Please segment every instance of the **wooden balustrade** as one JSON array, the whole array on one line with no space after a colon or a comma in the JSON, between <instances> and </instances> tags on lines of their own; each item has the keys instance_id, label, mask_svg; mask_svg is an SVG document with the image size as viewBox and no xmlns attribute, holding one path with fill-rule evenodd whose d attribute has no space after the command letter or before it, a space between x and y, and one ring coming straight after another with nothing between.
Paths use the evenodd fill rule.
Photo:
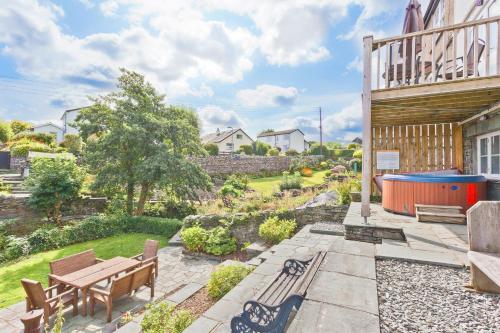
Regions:
<instances>
[{"instance_id":1,"label":"wooden balustrade","mask_svg":"<svg viewBox=\"0 0 500 333\"><path fill-rule=\"evenodd\" d=\"M500 75L500 53L498 49L500 44L500 16L448 26L384 39L372 40L371 45L371 52L364 52L371 59L365 59L374 64L372 74L372 89L378 90L403 86L409 86L454 80L464 80L472 78Z\"/></svg>"}]
</instances>

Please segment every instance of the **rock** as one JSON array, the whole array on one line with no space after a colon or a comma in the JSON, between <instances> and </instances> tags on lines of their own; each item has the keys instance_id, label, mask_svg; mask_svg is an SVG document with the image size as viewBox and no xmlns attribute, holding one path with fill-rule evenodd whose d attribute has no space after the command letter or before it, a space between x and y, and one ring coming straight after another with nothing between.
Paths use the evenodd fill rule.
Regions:
<instances>
[{"instance_id":1,"label":"rock","mask_svg":"<svg viewBox=\"0 0 500 333\"><path fill-rule=\"evenodd\" d=\"M333 191L331 191L320 194L307 202L303 205L297 208L301 209L309 207L315 207L323 205L331 205L336 204L337 200L337 193Z\"/></svg>"}]
</instances>

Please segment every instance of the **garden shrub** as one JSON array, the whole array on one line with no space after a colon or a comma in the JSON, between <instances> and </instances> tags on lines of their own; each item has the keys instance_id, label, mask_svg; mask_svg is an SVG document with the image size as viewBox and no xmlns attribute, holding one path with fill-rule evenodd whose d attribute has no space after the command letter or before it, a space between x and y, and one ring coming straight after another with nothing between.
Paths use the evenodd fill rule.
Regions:
<instances>
[{"instance_id":1,"label":"garden shrub","mask_svg":"<svg viewBox=\"0 0 500 333\"><path fill-rule=\"evenodd\" d=\"M25 141L36 142L44 144L49 146L54 145L55 145L56 139L56 138L55 134L44 133L27 131L23 131L23 132L18 133L12 137L12 141Z\"/></svg>"},{"instance_id":2,"label":"garden shrub","mask_svg":"<svg viewBox=\"0 0 500 333\"><path fill-rule=\"evenodd\" d=\"M32 126L30 123L19 120L14 120L10 122L10 126L14 135L22 132L29 131L31 131L30 130Z\"/></svg>"},{"instance_id":3,"label":"garden shrub","mask_svg":"<svg viewBox=\"0 0 500 333\"><path fill-rule=\"evenodd\" d=\"M204 249L205 252L211 254L219 256L228 254L237 251L237 243L236 238L232 237L229 231L229 229L221 226L209 230L208 235Z\"/></svg>"},{"instance_id":4,"label":"garden shrub","mask_svg":"<svg viewBox=\"0 0 500 333\"><path fill-rule=\"evenodd\" d=\"M292 159L289 171L293 172L295 171L299 171L305 168L316 169L317 165L311 160L302 156L298 156L300 157L294 158Z\"/></svg>"},{"instance_id":5,"label":"garden shrub","mask_svg":"<svg viewBox=\"0 0 500 333\"><path fill-rule=\"evenodd\" d=\"M351 200L350 196L351 188L351 183L349 182L341 182L337 185L336 190L337 194L338 192L338 203L341 205L346 205L350 204Z\"/></svg>"},{"instance_id":6,"label":"garden shrub","mask_svg":"<svg viewBox=\"0 0 500 333\"><path fill-rule=\"evenodd\" d=\"M356 143L350 143L347 145L347 149L358 149L360 145Z\"/></svg>"},{"instance_id":7,"label":"garden shrub","mask_svg":"<svg viewBox=\"0 0 500 333\"><path fill-rule=\"evenodd\" d=\"M190 311L185 309L180 310L175 312L168 322L166 327L168 333L181 333L187 328L195 321L196 317Z\"/></svg>"},{"instance_id":8,"label":"garden shrub","mask_svg":"<svg viewBox=\"0 0 500 333\"><path fill-rule=\"evenodd\" d=\"M260 141L256 141L255 146L255 154L261 156L266 156L271 147L270 145Z\"/></svg>"},{"instance_id":9,"label":"garden shrub","mask_svg":"<svg viewBox=\"0 0 500 333\"><path fill-rule=\"evenodd\" d=\"M7 143L11 138L13 134L10 126L9 123L0 121L0 143Z\"/></svg>"},{"instance_id":10,"label":"garden shrub","mask_svg":"<svg viewBox=\"0 0 500 333\"><path fill-rule=\"evenodd\" d=\"M209 143L211 144L206 144L204 145L204 149L207 151L210 156L217 156L219 153L219 149L217 145L215 144Z\"/></svg>"},{"instance_id":11,"label":"garden shrub","mask_svg":"<svg viewBox=\"0 0 500 333\"><path fill-rule=\"evenodd\" d=\"M353 157L354 151L353 149L335 149L334 152L336 157L345 158L349 158Z\"/></svg>"},{"instance_id":12,"label":"garden shrub","mask_svg":"<svg viewBox=\"0 0 500 333\"><path fill-rule=\"evenodd\" d=\"M292 174L288 172L283 172L283 174L280 185L279 184L280 191L288 190L293 189L301 189L302 187L302 179L300 173L296 172Z\"/></svg>"},{"instance_id":13,"label":"garden shrub","mask_svg":"<svg viewBox=\"0 0 500 333\"><path fill-rule=\"evenodd\" d=\"M205 246L208 236L207 230L199 226L195 226L181 230L181 238L183 241L185 247L190 251L197 252L202 252Z\"/></svg>"},{"instance_id":14,"label":"garden shrub","mask_svg":"<svg viewBox=\"0 0 500 333\"><path fill-rule=\"evenodd\" d=\"M0 192L4 192L9 193L11 192L11 186L4 183L2 178L0 178Z\"/></svg>"},{"instance_id":15,"label":"garden shrub","mask_svg":"<svg viewBox=\"0 0 500 333\"><path fill-rule=\"evenodd\" d=\"M230 185L239 190L243 191L247 190L249 181L248 176L244 175L231 175L224 183L224 185Z\"/></svg>"},{"instance_id":16,"label":"garden shrub","mask_svg":"<svg viewBox=\"0 0 500 333\"><path fill-rule=\"evenodd\" d=\"M286 151L285 154L287 156L297 156L300 154L296 151L298 150L292 149L290 149Z\"/></svg>"},{"instance_id":17,"label":"garden shrub","mask_svg":"<svg viewBox=\"0 0 500 333\"><path fill-rule=\"evenodd\" d=\"M273 216L266 219L264 223L259 226L259 235L265 242L273 244L277 244L286 239L291 237L297 227L297 224L295 220L280 220L277 216Z\"/></svg>"},{"instance_id":18,"label":"garden shrub","mask_svg":"<svg viewBox=\"0 0 500 333\"><path fill-rule=\"evenodd\" d=\"M28 242L26 238L24 237L6 236L6 243L1 260L6 261L10 261L29 254L30 252L30 247Z\"/></svg>"},{"instance_id":19,"label":"garden shrub","mask_svg":"<svg viewBox=\"0 0 500 333\"><path fill-rule=\"evenodd\" d=\"M67 134L64 136L64 140L60 143L60 146L64 148L69 152L73 154L78 155L81 153L83 146L83 142L80 136L75 134Z\"/></svg>"},{"instance_id":20,"label":"garden shrub","mask_svg":"<svg viewBox=\"0 0 500 333\"><path fill-rule=\"evenodd\" d=\"M251 145L240 145L240 146L239 150L245 154L246 155L253 155L253 146Z\"/></svg>"},{"instance_id":21,"label":"garden shrub","mask_svg":"<svg viewBox=\"0 0 500 333\"><path fill-rule=\"evenodd\" d=\"M165 302L162 303L154 303L146 305L147 310L141 323L142 332L147 333L166 333L166 328L176 307Z\"/></svg>"},{"instance_id":22,"label":"garden shrub","mask_svg":"<svg viewBox=\"0 0 500 333\"><path fill-rule=\"evenodd\" d=\"M28 200L29 206L36 210L45 212L49 221L53 222L60 227L62 226L62 210L63 206L78 198L85 176L83 169L79 167L74 159L67 159L57 158L53 159L43 158L37 158L31 164L30 173L24 184L31 191L31 195Z\"/></svg>"},{"instance_id":23,"label":"garden shrub","mask_svg":"<svg viewBox=\"0 0 500 333\"><path fill-rule=\"evenodd\" d=\"M279 156L280 152L277 148L273 148L269 150L268 153L269 156Z\"/></svg>"},{"instance_id":24,"label":"garden shrub","mask_svg":"<svg viewBox=\"0 0 500 333\"><path fill-rule=\"evenodd\" d=\"M207 285L207 289L208 293L213 299L217 300L221 298L231 290L249 274L251 273L253 269L242 265L227 265L219 268L211 274L210 280Z\"/></svg>"},{"instance_id":25,"label":"garden shrub","mask_svg":"<svg viewBox=\"0 0 500 333\"><path fill-rule=\"evenodd\" d=\"M362 157L363 152L362 149L359 149L355 150L352 157L355 158L361 159Z\"/></svg>"},{"instance_id":26,"label":"garden shrub","mask_svg":"<svg viewBox=\"0 0 500 333\"><path fill-rule=\"evenodd\" d=\"M151 217L173 218L178 219L182 219L187 216L196 214L196 207L187 200L179 200L174 198L170 198L165 201L151 202L147 202L145 205L144 213L143 215Z\"/></svg>"},{"instance_id":27,"label":"garden shrub","mask_svg":"<svg viewBox=\"0 0 500 333\"><path fill-rule=\"evenodd\" d=\"M119 222L122 226L124 232L129 232L146 233L160 235L168 237L172 237L182 226L182 222L180 220L176 219L158 218L142 216L119 216Z\"/></svg>"},{"instance_id":28,"label":"garden shrub","mask_svg":"<svg viewBox=\"0 0 500 333\"><path fill-rule=\"evenodd\" d=\"M43 143L24 140L21 140L11 145L10 150L12 157L27 157L29 151L40 152L53 152L53 148Z\"/></svg>"},{"instance_id":29,"label":"garden shrub","mask_svg":"<svg viewBox=\"0 0 500 333\"><path fill-rule=\"evenodd\" d=\"M228 184L224 184L219 191L220 195L223 197L239 197L243 196L243 191L236 188L232 185Z\"/></svg>"},{"instance_id":30,"label":"garden shrub","mask_svg":"<svg viewBox=\"0 0 500 333\"><path fill-rule=\"evenodd\" d=\"M30 253L35 253L57 248L68 244L68 243L60 229L46 226L36 230L27 237L28 242L30 247Z\"/></svg>"},{"instance_id":31,"label":"garden shrub","mask_svg":"<svg viewBox=\"0 0 500 333\"><path fill-rule=\"evenodd\" d=\"M329 168L329 163L325 161L322 161L319 166L320 166L320 169L325 170Z\"/></svg>"},{"instance_id":32,"label":"garden shrub","mask_svg":"<svg viewBox=\"0 0 500 333\"><path fill-rule=\"evenodd\" d=\"M362 184L360 180L358 179L352 179L350 183L351 187L351 190L356 192L360 192L362 189Z\"/></svg>"}]
</instances>

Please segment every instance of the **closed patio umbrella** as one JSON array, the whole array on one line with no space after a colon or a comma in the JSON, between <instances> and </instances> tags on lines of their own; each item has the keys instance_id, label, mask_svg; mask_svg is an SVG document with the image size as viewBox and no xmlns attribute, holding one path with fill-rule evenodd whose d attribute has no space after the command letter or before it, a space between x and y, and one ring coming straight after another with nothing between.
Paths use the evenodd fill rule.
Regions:
<instances>
[{"instance_id":1,"label":"closed patio umbrella","mask_svg":"<svg viewBox=\"0 0 500 333\"><path fill-rule=\"evenodd\" d=\"M418 0L410 0L408 5L406 9L406 13L402 33L407 34L422 31L424 30L424 21L421 9L421 6ZM421 51L422 47L422 37L417 37L415 41L415 54ZM409 58L412 53L412 40L408 39L406 42L406 53ZM402 43L399 49L399 53L402 58L403 55L403 45Z\"/></svg>"}]
</instances>

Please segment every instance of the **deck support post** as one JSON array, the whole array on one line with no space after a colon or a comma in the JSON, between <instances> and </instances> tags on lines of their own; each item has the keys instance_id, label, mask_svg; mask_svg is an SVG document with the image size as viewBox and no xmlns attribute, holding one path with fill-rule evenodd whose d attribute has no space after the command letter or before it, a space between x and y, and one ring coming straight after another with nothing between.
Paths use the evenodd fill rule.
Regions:
<instances>
[{"instance_id":1,"label":"deck support post","mask_svg":"<svg viewBox=\"0 0 500 333\"><path fill-rule=\"evenodd\" d=\"M361 216L366 217L370 217L370 206L372 159L371 108L372 59L372 52L373 36L366 36L363 40L364 47L363 56L363 89L362 98L363 120L363 152L362 175L362 197Z\"/></svg>"}]
</instances>

